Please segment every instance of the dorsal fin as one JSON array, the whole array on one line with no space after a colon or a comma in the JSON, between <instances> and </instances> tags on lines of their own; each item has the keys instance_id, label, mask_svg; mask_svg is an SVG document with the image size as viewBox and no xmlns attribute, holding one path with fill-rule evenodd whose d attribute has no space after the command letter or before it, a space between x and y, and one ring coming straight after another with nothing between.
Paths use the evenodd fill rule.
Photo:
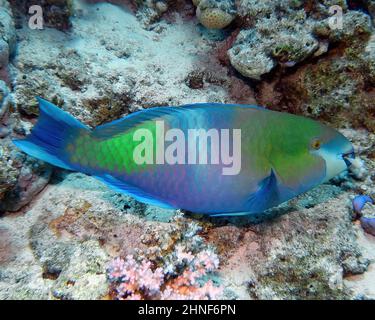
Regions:
<instances>
[{"instance_id":1,"label":"dorsal fin","mask_svg":"<svg viewBox=\"0 0 375 320\"><path fill-rule=\"evenodd\" d=\"M101 125L95 128L93 132L93 136L97 138L104 138L115 135L118 133L122 133L146 121L151 120L166 115L178 112L178 108L174 107L156 107L151 109L147 109L135 112L128 115L123 118Z\"/></svg>"},{"instance_id":2,"label":"dorsal fin","mask_svg":"<svg viewBox=\"0 0 375 320\"><path fill-rule=\"evenodd\" d=\"M214 103L193 103L195 104L191 104L183 105L177 108L216 108L214 107L223 108L232 108L236 107L241 108L246 108L262 110L268 110L264 108L264 107L252 105L238 104L232 104Z\"/></svg>"},{"instance_id":3,"label":"dorsal fin","mask_svg":"<svg viewBox=\"0 0 375 320\"><path fill-rule=\"evenodd\" d=\"M119 133L122 133L131 128L133 128L141 123L160 117L167 115L189 112L200 109L207 111L211 109L218 108L224 108L222 109L239 107L242 108L251 108L261 110L268 110L261 107L255 106L235 104L206 103L205 103L198 103L194 104L183 105L178 107L173 106L169 107L158 107L141 110L128 115L123 118L116 120L106 124L101 125L95 128L93 132L93 136L97 138L104 138L115 135Z\"/></svg>"}]
</instances>

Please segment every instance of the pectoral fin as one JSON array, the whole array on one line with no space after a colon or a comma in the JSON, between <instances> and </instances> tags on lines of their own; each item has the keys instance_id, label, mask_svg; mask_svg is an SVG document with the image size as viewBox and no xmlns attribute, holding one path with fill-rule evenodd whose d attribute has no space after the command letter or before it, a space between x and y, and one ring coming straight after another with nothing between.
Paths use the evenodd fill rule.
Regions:
<instances>
[{"instance_id":1,"label":"pectoral fin","mask_svg":"<svg viewBox=\"0 0 375 320\"><path fill-rule=\"evenodd\" d=\"M280 192L276 175L272 168L269 176L262 180L259 185L259 189L249 197L248 201L248 205L251 212L261 212L267 209L277 205L280 203Z\"/></svg>"},{"instance_id":2,"label":"pectoral fin","mask_svg":"<svg viewBox=\"0 0 375 320\"><path fill-rule=\"evenodd\" d=\"M279 204L281 195L278 183L277 176L272 168L270 174L259 183L259 187L257 191L251 194L248 199L246 206L248 207L248 211L244 212L228 213L214 214L216 215L209 215L213 217L236 216L240 216L247 215L254 213L260 213L266 210Z\"/></svg>"}]
</instances>

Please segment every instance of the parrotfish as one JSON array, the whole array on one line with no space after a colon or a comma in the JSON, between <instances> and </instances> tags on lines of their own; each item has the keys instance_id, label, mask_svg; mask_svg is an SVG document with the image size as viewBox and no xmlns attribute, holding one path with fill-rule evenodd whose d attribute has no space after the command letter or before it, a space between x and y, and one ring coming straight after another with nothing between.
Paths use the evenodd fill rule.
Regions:
<instances>
[{"instance_id":1,"label":"parrotfish","mask_svg":"<svg viewBox=\"0 0 375 320\"><path fill-rule=\"evenodd\" d=\"M141 202L171 209L179 209L215 216L243 215L262 212L278 205L334 177L347 169L354 157L353 145L341 133L317 121L300 116L268 110L262 107L232 104L205 103L186 105L178 107L157 107L138 111L118 120L90 129L72 116L46 100L38 98L40 111L38 120L31 132L25 139L14 140L15 145L28 154L58 167L91 175L116 190L133 197ZM194 145L189 139L193 130L203 133L204 140Z\"/></svg>"}]
</instances>

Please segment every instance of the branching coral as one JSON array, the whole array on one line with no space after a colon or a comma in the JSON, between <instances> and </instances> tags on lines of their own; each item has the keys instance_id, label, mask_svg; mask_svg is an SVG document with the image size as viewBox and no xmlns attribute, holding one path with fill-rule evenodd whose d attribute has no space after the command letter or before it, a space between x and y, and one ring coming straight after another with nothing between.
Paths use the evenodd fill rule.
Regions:
<instances>
[{"instance_id":1,"label":"branching coral","mask_svg":"<svg viewBox=\"0 0 375 320\"><path fill-rule=\"evenodd\" d=\"M151 269L151 262L144 260L139 264L132 256L128 256L125 260L120 258L116 258L109 267L108 271L110 280L117 283L116 289L118 298L139 299L143 296L147 297L151 297L159 293L163 280L163 271L160 267L154 270Z\"/></svg>"},{"instance_id":2,"label":"branching coral","mask_svg":"<svg viewBox=\"0 0 375 320\"><path fill-rule=\"evenodd\" d=\"M180 300L193 299L197 300L218 298L222 292L222 288L214 286L212 280L206 281L202 286L199 281L204 278L208 273L213 271L218 267L219 261L217 255L211 251L207 250L201 252L195 256L190 252L185 252L182 247L178 247L175 253L179 266L179 272L177 276L171 276L168 270L158 267L153 269L153 264L149 261L144 259L139 262L135 260L133 256L128 256L124 259L120 258L113 260L108 269L108 279L111 281L115 297L119 299L134 300L145 299Z\"/></svg>"},{"instance_id":3,"label":"branching coral","mask_svg":"<svg viewBox=\"0 0 375 320\"><path fill-rule=\"evenodd\" d=\"M149 246L148 250L138 251L136 258L130 255L125 258L117 258L108 266L108 279L111 283L112 296L118 299L218 299L224 288L215 285L210 278L219 266L219 259L211 247L207 246L198 234L200 228L196 223L183 218L178 213L172 221L167 230L146 230L143 242Z\"/></svg>"}]
</instances>

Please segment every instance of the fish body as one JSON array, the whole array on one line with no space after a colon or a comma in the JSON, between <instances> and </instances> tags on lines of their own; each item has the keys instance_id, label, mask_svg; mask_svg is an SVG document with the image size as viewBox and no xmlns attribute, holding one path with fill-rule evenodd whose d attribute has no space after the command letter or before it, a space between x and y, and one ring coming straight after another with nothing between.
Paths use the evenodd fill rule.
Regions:
<instances>
[{"instance_id":1,"label":"fish body","mask_svg":"<svg viewBox=\"0 0 375 320\"><path fill-rule=\"evenodd\" d=\"M31 134L23 140L16 140L15 144L28 154L63 168L82 172L93 176L119 191L130 195L140 201L168 208L177 208L212 215L233 215L245 213L258 213L288 200L314 187L347 169L347 155L353 156L353 147L345 137L333 129L311 119L252 106L215 104L200 104L177 107L159 107L141 111L91 130L63 111L45 100L40 99L40 117ZM191 130L199 130L206 134L206 146L189 142ZM142 156L148 160L141 163L134 157L142 144L144 148ZM240 140L235 140L235 133L240 134ZM171 148L178 143L179 147Z\"/></svg>"}]
</instances>

